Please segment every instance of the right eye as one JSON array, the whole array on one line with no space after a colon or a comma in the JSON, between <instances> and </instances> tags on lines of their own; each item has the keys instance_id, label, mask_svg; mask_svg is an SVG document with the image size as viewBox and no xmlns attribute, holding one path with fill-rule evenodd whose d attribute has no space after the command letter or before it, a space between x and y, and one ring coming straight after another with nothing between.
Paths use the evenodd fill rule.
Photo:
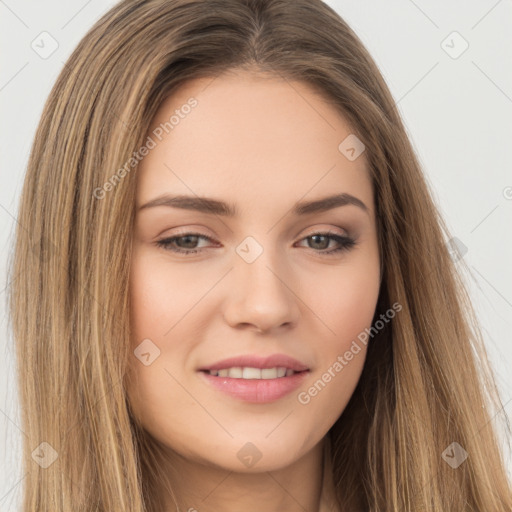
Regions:
<instances>
[{"instance_id":1,"label":"right eye","mask_svg":"<svg viewBox=\"0 0 512 512\"><path fill-rule=\"evenodd\" d=\"M190 245L195 245L199 239L203 239L211 242L215 241L210 237L196 233L187 233L177 236L175 236L163 239L156 242L156 245L170 251L178 253L189 254L200 252L200 250L194 247L190 247ZM185 247L176 247L176 242L184 240Z\"/></svg>"}]
</instances>

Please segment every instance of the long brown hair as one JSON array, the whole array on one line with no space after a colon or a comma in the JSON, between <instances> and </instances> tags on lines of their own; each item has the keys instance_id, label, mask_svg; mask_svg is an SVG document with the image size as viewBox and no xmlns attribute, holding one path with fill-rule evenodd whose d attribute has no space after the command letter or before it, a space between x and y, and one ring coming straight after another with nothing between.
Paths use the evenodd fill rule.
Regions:
<instances>
[{"instance_id":1,"label":"long brown hair","mask_svg":"<svg viewBox=\"0 0 512 512\"><path fill-rule=\"evenodd\" d=\"M129 274L137 165L125 166L145 141L150 122L162 101L188 79L215 76L231 69L247 69L309 84L342 114L365 145L374 192L383 276L375 319L397 301L404 309L370 341L363 373L348 406L331 429L333 473L340 509L354 511L469 511L502 512L512 510L511 492L493 423L493 410L501 407L478 323L461 276L465 260L454 261L446 245L450 236L434 202L391 95L375 63L353 31L331 8L318 0L124 0L112 8L89 31L66 62L45 105L32 148L21 199L11 273L14 279L9 298L16 347L24 438L24 511L85 511L100 510L161 511L162 505L153 498L158 478L158 452L132 417L124 386L130 357ZM446 462L445 453L462 446L468 458L455 469ZM46 463L36 463L37 453Z\"/></svg>"}]
</instances>

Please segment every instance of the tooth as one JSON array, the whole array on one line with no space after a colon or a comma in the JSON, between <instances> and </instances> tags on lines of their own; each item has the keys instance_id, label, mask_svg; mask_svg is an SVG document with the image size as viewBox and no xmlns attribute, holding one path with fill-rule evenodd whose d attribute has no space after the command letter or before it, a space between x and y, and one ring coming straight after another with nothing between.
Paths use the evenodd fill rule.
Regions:
<instances>
[{"instance_id":1,"label":"tooth","mask_svg":"<svg viewBox=\"0 0 512 512\"><path fill-rule=\"evenodd\" d=\"M234 367L227 370L229 371L228 376L231 378L242 378L242 367Z\"/></svg>"},{"instance_id":2,"label":"tooth","mask_svg":"<svg viewBox=\"0 0 512 512\"><path fill-rule=\"evenodd\" d=\"M257 368L248 367L244 367L242 373L242 377L245 379L261 379L262 375L261 374L261 370Z\"/></svg>"},{"instance_id":3,"label":"tooth","mask_svg":"<svg viewBox=\"0 0 512 512\"><path fill-rule=\"evenodd\" d=\"M278 367L262 369L251 367L234 367L217 370L210 370L209 374L213 376L236 378L241 378L249 380L254 379L268 379L281 378L286 376L290 376L296 373L294 370L283 367Z\"/></svg>"},{"instance_id":4,"label":"tooth","mask_svg":"<svg viewBox=\"0 0 512 512\"><path fill-rule=\"evenodd\" d=\"M270 379L277 378L277 372L276 368L269 368L267 369L262 369L261 372L261 378L264 379Z\"/></svg>"}]
</instances>

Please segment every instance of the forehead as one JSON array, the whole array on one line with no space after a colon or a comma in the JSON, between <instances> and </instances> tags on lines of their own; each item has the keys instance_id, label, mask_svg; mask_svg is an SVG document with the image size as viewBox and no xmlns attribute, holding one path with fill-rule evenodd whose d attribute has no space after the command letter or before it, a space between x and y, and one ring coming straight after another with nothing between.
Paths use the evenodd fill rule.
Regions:
<instances>
[{"instance_id":1,"label":"forehead","mask_svg":"<svg viewBox=\"0 0 512 512\"><path fill-rule=\"evenodd\" d=\"M139 205L165 192L180 194L226 198L242 207L257 200L260 206L290 202L344 192L357 196L372 210L372 189L364 152L352 162L339 150L339 144L352 134L352 129L340 113L320 95L304 83L286 80L279 77L243 72L230 72L216 77L196 79L184 84L162 103L153 120L148 133L155 145L140 163L138 172L137 201Z\"/></svg>"}]
</instances>

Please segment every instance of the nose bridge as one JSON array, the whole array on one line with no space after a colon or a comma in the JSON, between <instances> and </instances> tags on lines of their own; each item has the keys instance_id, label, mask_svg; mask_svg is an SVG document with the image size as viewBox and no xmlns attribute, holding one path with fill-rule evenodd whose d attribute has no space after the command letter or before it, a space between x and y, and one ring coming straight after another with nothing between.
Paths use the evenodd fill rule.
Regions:
<instances>
[{"instance_id":1,"label":"nose bridge","mask_svg":"<svg viewBox=\"0 0 512 512\"><path fill-rule=\"evenodd\" d=\"M298 308L293 292L293 283L287 283L290 279L290 273L286 271L286 265L281 263L285 255L280 255L276 249L269 246L271 237L267 237L261 242L252 236L247 236L236 248L236 257L234 261L234 270L232 274L233 287L227 311L227 319L231 324L244 323L249 323L265 330L282 325L284 323L295 322L298 316Z\"/></svg>"},{"instance_id":2,"label":"nose bridge","mask_svg":"<svg viewBox=\"0 0 512 512\"><path fill-rule=\"evenodd\" d=\"M266 287L279 287L283 286L282 282L277 278L276 274L280 272L285 273L286 266L282 260L284 254L280 255L277 247L273 247L272 236L247 236L235 249L237 256L235 263L235 272L239 279L252 283L253 285L260 284Z\"/></svg>"}]
</instances>

